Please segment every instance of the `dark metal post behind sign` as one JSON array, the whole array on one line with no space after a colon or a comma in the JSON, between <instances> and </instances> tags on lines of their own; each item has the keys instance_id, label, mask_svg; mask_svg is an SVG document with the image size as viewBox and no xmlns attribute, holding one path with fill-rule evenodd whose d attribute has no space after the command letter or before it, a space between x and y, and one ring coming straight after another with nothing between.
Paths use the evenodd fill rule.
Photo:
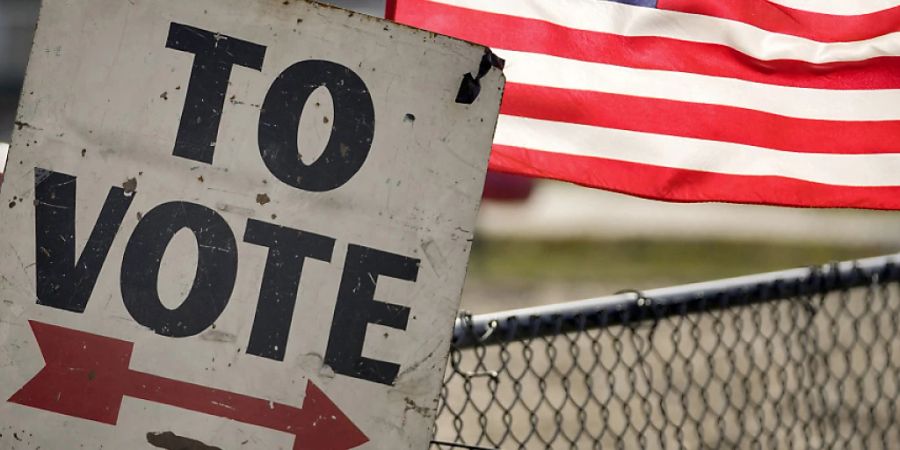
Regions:
<instances>
[{"instance_id":1,"label":"dark metal post behind sign","mask_svg":"<svg viewBox=\"0 0 900 450\"><path fill-rule=\"evenodd\" d=\"M2 191L0 295L0 447L81 448L139 448L191 444L223 448L296 449L423 449L429 442L503 84L499 69L484 69L484 48L346 11L304 2L218 0L127 2L116 0L47 0L42 9Z\"/></svg>"}]
</instances>

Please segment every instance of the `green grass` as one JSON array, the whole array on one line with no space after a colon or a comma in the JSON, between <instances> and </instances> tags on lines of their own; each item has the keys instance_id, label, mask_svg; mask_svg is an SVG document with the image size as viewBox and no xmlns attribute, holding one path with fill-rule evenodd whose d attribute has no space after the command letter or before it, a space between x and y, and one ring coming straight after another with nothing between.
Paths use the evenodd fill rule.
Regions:
<instances>
[{"instance_id":1,"label":"green grass","mask_svg":"<svg viewBox=\"0 0 900 450\"><path fill-rule=\"evenodd\" d=\"M627 240L605 241L573 240L544 241L483 239L474 241L468 276L475 280L491 282L544 281L597 282L638 286L649 280L679 284L825 263L833 261L859 258L897 252L898 248L846 246L797 243L786 244L778 243L721 241L713 240Z\"/></svg>"}]
</instances>

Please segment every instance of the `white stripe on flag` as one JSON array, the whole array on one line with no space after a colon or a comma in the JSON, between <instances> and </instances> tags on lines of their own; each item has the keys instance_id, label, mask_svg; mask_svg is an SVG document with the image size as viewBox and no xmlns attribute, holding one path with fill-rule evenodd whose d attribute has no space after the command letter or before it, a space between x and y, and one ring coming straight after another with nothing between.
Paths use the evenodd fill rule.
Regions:
<instances>
[{"instance_id":1,"label":"white stripe on flag","mask_svg":"<svg viewBox=\"0 0 900 450\"><path fill-rule=\"evenodd\" d=\"M437 3L494 13L546 21L569 28L630 36L658 36L690 41L726 45L754 58L765 60L788 59L819 63L842 61L858 61L880 56L900 56L900 31L868 40L852 42L822 43L791 35L773 33L739 22L701 15L639 7L609 1L593 0L431 0Z\"/></svg>"},{"instance_id":2,"label":"white stripe on flag","mask_svg":"<svg viewBox=\"0 0 900 450\"><path fill-rule=\"evenodd\" d=\"M814 182L834 185L867 187L896 185L900 166L900 154L881 154L859 155L797 153L729 143L613 129L501 115L496 129L495 144L582 156L589 156L666 167L738 175L762 175L779 176Z\"/></svg>"},{"instance_id":3,"label":"white stripe on flag","mask_svg":"<svg viewBox=\"0 0 900 450\"><path fill-rule=\"evenodd\" d=\"M900 89L888 90L828 90L788 87L757 83L734 79L677 72L640 69L581 61L534 53L499 50L495 52L508 61L504 71L508 82L512 82L568 89L585 90L690 102L732 106L763 111L786 116L811 119L859 121L864 120L900 120Z\"/></svg>"},{"instance_id":4,"label":"white stripe on flag","mask_svg":"<svg viewBox=\"0 0 900 450\"><path fill-rule=\"evenodd\" d=\"M858 15L876 12L900 6L900 1L896 0L768 0L774 3L779 4L790 8L825 14L838 15Z\"/></svg>"},{"instance_id":5,"label":"white stripe on flag","mask_svg":"<svg viewBox=\"0 0 900 450\"><path fill-rule=\"evenodd\" d=\"M7 158L8 154L9 144L0 142L0 173L3 173L5 171L5 167L7 162Z\"/></svg>"}]
</instances>

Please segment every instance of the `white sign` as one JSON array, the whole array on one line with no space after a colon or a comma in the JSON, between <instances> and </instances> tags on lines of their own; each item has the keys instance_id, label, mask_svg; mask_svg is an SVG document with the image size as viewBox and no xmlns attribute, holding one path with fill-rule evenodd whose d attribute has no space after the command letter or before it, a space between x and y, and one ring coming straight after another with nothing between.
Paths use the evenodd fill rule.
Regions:
<instances>
[{"instance_id":1,"label":"white sign","mask_svg":"<svg viewBox=\"0 0 900 450\"><path fill-rule=\"evenodd\" d=\"M0 448L84 449L426 449L429 443L503 84L481 47L327 6L283 0L45 0L43 4L0 199Z\"/></svg>"}]
</instances>

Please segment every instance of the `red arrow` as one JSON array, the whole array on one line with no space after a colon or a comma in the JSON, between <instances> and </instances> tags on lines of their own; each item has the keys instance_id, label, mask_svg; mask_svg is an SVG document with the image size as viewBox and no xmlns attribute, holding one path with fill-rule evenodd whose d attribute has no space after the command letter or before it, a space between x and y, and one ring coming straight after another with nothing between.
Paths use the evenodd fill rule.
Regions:
<instances>
[{"instance_id":1,"label":"red arrow","mask_svg":"<svg viewBox=\"0 0 900 450\"><path fill-rule=\"evenodd\" d=\"M304 406L300 408L140 372L128 369L134 343L33 321L29 321L46 363L45 367L10 398L12 402L61 414L116 425L123 396L127 396L204 413L295 435L293 450L348 450L364 443L369 440L318 387L308 381Z\"/></svg>"}]
</instances>

